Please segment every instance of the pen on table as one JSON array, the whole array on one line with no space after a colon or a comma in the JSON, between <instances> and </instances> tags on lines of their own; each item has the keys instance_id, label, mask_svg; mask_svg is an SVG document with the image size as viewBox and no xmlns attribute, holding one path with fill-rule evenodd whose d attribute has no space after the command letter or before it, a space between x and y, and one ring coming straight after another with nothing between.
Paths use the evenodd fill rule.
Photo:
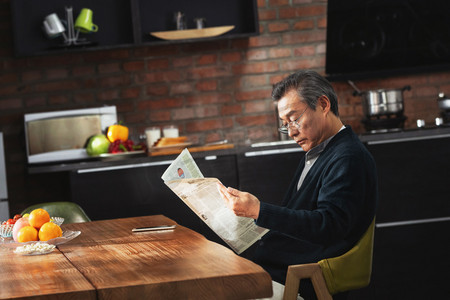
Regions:
<instances>
[{"instance_id":1,"label":"pen on table","mask_svg":"<svg viewBox=\"0 0 450 300\"><path fill-rule=\"evenodd\" d=\"M158 226L153 226L136 228L132 229L132 232L136 232L151 231L169 230L175 229L176 227L176 225L156 225Z\"/></svg>"}]
</instances>

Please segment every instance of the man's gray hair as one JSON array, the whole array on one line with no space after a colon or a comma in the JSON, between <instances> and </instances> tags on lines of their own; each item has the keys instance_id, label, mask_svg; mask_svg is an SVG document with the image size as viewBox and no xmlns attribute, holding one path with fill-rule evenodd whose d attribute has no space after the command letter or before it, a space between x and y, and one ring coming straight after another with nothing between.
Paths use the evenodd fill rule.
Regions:
<instances>
[{"instance_id":1,"label":"man's gray hair","mask_svg":"<svg viewBox=\"0 0 450 300\"><path fill-rule=\"evenodd\" d=\"M272 98L277 101L287 94L292 88L296 90L301 100L305 101L309 107L315 110L317 104L318 98L324 95L329 98L331 106L331 111L337 116L339 117L337 96L329 81L315 71L309 70L301 70L290 75L274 85L272 93Z\"/></svg>"}]
</instances>

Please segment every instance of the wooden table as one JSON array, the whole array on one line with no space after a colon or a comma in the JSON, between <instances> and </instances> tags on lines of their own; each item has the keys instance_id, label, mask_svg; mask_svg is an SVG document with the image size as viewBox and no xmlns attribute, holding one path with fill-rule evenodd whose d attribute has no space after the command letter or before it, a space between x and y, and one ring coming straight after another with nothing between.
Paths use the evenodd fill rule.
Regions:
<instances>
[{"instance_id":1,"label":"wooden table","mask_svg":"<svg viewBox=\"0 0 450 300\"><path fill-rule=\"evenodd\" d=\"M31 298L36 295L48 299L142 299L142 297L149 299L243 299L268 297L272 295L271 278L261 267L235 254L230 250L220 245L207 240L201 235L180 225L175 230L137 233L131 233L132 228L176 223L163 216L159 215L63 225L63 230L80 230L82 234L70 242L58 246L58 250L46 255L32 256L22 256L14 253L9 249L0 251L0 299L11 298Z\"/></svg>"}]
</instances>

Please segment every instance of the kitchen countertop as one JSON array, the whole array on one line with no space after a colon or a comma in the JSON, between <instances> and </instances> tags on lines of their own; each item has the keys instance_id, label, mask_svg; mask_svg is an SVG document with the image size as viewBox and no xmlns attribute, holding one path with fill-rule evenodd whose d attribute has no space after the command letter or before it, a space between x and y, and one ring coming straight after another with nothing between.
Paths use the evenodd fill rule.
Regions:
<instances>
[{"instance_id":1,"label":"kitchen countertop","mask_svg":"<svg viewBox=\"0 0 450 300\"><path fill-rule=\"evenodd\" d=\"M156 156L152 156L142 153L142 154L122 159L103 159L93 158L89 160L68 162L55 164L38 164L28 165L28 173L33 174L76 171L86 169L103 168L112 167L115 169L125 166L135 165L141 167L170 164L176 158L178 154ZM410 129L394 131L373 133L367 133L359 135L362 142L369 144L367 145L431 139L450 137L450 126L443 126L439 127L435 127L416 129ZM276 141L260 142L250 145L236 146L232 148L226 149L191 153L194 158L203 158L209 156L215 156L243 154L250 157L253 153L260 152L265 152L269 153L274 152L285 151L289 152L296 151L302 151L293 140L287 141Z\"/></svg>"},{"instance_id":2,"label":"kitchen countertop","mask_svg":"<svg viewBox=\"0 0 450 300\"><path fill-rule=\"evenodd\" d=\"M140 167L169 164L179 155L177 154L158 156L149 156L145 153L142 153L135 156L130 156L122 159L98 158L93 158L81 161L70 161L62 163L52 164L28 164L28 172L32 174L61 172L82 170L98 168L113 167L116 169L125 164L129 169L129 165L135 165ZM202 152L190 153L195 158L218 155L232 155L236 154L237 148L231 148L229 149L208 151L206 152Z\"/></svg>"},{"instance_id":3,"label":"kitchen countertop","mask_svg":"<svg viewBox=\"0 0 450 300\"><path fill-rule=\"evenodd\" d=\"M439 127L429 127L413 129L400 130L396 131L361 134L360 137L361 141L370 145L371 144L388 143L409 141L430 139L450 137L450 126L441 126Z\"/></svg>"}]
</instances>

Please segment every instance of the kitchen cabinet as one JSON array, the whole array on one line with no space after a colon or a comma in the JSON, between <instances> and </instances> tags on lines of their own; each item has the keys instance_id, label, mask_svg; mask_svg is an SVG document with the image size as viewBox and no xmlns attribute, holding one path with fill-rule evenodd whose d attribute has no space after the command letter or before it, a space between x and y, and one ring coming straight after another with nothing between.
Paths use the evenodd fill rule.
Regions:
<instances>
[{"instance_id":1,"label":"kitchen cabinet","mask_svg":"<svg viewBox=\"0 0 450 300\"><path fill-rule=\"evenodd\" d=\"M450 135L445 138L438 138L405 140L399 139L393 142L380 142L368 144L368 148L374 157L377 165L379 184L379 200L377 223L430 218L450 217L450 206L448 202L450 193L449 177L450 161Z\"/></svg>"},{"instance_id":2,"label":"kitchen cabinet","mask_svg":"<svg viewBox=\"0 0 450 300\"><path fill-rule=\"evenodd\" d=\"M379 202L374 242L373 267L372 280L369 287L351 293L350 299L446 299L450 294L447 271L450 267L450 260L448 256L450 252L450 206L448 202L450 191L448 170L450 166L450 137L435 138L431 137L424 139L399 139L369 143L368 148L376 160L379 182Z\"/></svg>"},{"instance_id":3,"label":"kitchen cabinet","mask_svg":"<svg viewBox=\"0 0 450 300\"><path fill-rule=\"evenodd\" d=\"M349 300L357 300L361 299L372 300L384 299L388 300L407 299L415 300L428 299L447 299L450 294L450 287L448 283L448 269L450 265L448 255L450 248L450 238L448 234L450 230L450 221L444 221L408 225L376 228L375 232L372 277L371 282L368 287L349 293Z\"/></svg>"},{"instance_id":4,"label":"kitchen cabinet","mask_svg":"<svg viewBox=\"0 0 450 300\"><path fill-rule=\"evenodd\" d=\"M262 201L273 204L280 205L289 186L301 159L305 153L299 146L295 145L289 148L275 149L251 149L238 155L238 163L239 189L252 193Z\"/></svg>"},{"instance_id":5,"label":"kitchen cabinet","mask_svg":"<svg viewBox=\"0 0 450 300\"><path fill-rule=\"evenodd\" d=\"M82 169L71 172L71 194L72 200L80 205L91 219L96 220L162 214L174 220L180 224L196 231L213 241L226 245L222 240L165 185L161 177L164 172L173 160L165 160L138 164L100 167ZM217 177L223 184L231 186L237 186L236 165L236 159L234 155L225 155L221 156L208 156L194 159L205 177Z\"/></svg>"},{"instance_id":6,"label":"kitchen cabinet","mask_svg":"<svg viewBox=\"0 0 450 300\"><path fill-rule=\"evenodd\" d=\"M13 0L11 4L12 18L15 52L16 56L27 56L45 54L50 54L107 49L136 46L165 45L170 43L228 38L248 37L259 34L258 15L257 11L256 0L222 0L218 1L200 0L185 1L181 0L160 1L154 0L118 0L100 1L78 0L74 1L66 0ZM62 37L48 38L43 31L43 21L46 16L52 13L56 13L62 21L66 20L66 12L65 7L73 7L73 19L75 20L82 8L90 8L93 12L93 23L98 26L98 31L85 34L80 32L79 39L85 39L83 44L66 46ZM191 40L166 41L150 36L150 32L157 31L167 31L175 29L174 15L176 11L184 12L188 29L195 29L194 18L205 18L205 27L235 25L234 29L224 35L215 37Z\"/></svg>"}]
</instances>

